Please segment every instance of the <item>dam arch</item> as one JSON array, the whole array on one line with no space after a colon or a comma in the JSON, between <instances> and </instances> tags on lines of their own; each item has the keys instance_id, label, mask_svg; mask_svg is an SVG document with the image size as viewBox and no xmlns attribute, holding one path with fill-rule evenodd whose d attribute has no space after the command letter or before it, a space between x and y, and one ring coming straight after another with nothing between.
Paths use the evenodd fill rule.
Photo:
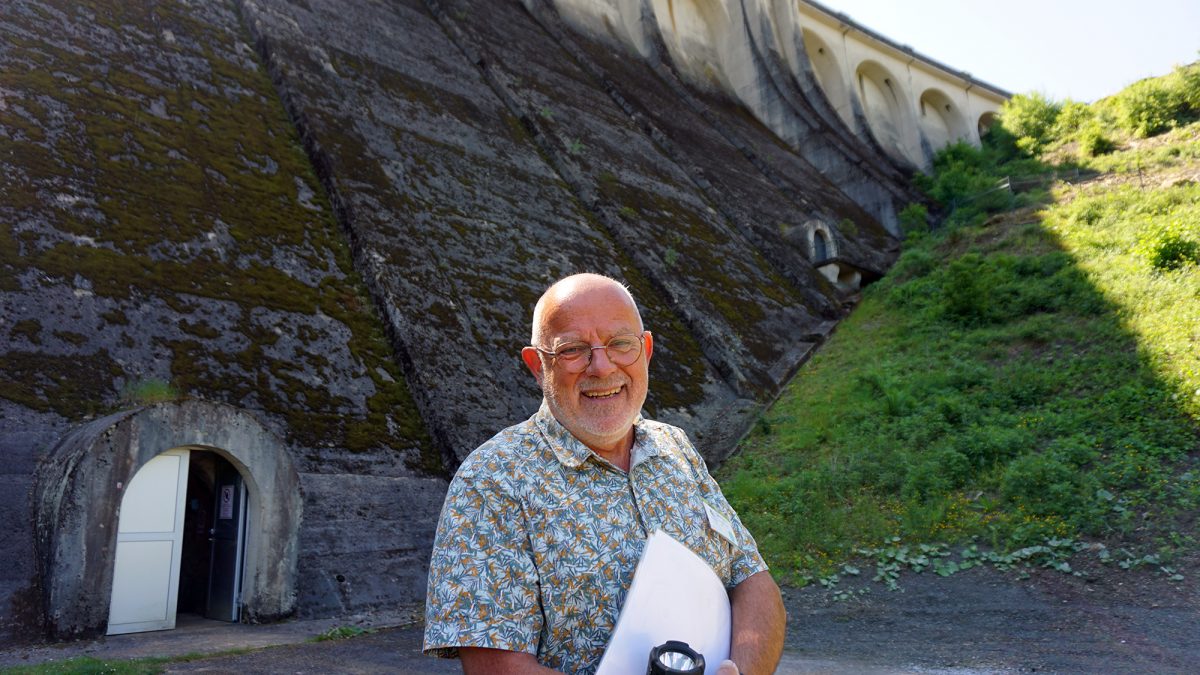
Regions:
<instances>
[{"instance_id":1,"label":"dam arch","mask_svg":"<svg viewBox=\"0 0 1200 675\"><path fill-rule=\"evenodd\" d=\"M802 41L818 85L831 105L845 124L853 125L853 115L850 95L843 75L842 66L830 45L815 32L808 29L802 29Z\"/></svg>"},{"instance_id":2,"label":"dam arch","mask_svg":"<svg viewBox=\"0 0 1200 675\"><path fill-rule=\"evenodd\" d=\"M905 141L908 130L912 128L913 122L906 103L909 99L907 91L895 74L879 62L872 60L865 60L858 65L855 72L858 92L867 126L879 145L896 159L920 164L920 160L912 154Z\"/></svg>"},{"instance_id":3,"label":"dam arch","mask_svg":"<svg viewBox=\"0 0 1200 675\"><path fill-rule=\"evenodd\" d=\"M736 88L727 71L727 52L733 42L731 38L732 24L725 5L717 0L654 0L654 14L658 21L659 29L674 63L692 82L716 89L732 90Z\"/></svg>"},{"instance_id":4,"label":"dam arch","mask_svg":"<svg viewBox=\"0 0 1200 675\"><path fill-rule=\"evenodd\" d=\"M919 100L919 107L922 130L925 132L927 140L933 148L940 148L958 141L970 139L970 129L965 118L957 106L945 92L937 88L929 88L922 93Z\"/></svg>"},{"instance_id":5,"label":"dam arch","mask_svg":"<svg viewBox=\"0 0 1200 675\"><path fill-rule=\"evenodd\" d=\"M977 123L977 131L981 139L999 120L998 112L988 111L979 116Z\"/></svg>"}]
</instances>

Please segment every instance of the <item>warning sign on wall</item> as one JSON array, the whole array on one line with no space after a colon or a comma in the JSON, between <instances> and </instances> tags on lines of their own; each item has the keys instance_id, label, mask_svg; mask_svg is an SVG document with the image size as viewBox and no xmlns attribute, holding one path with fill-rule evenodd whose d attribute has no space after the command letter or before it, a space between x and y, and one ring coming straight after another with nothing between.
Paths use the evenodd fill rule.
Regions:
<instances>
[{"instance_id":1,"label":"warning sign on wall","mask_svg":"<svg viewBox=\"0 0 1200 675\"><path fill-rule=\"evenodd\" d=\"M219 512L219 519L231 519L233 515L234 485L221 485Z\"/></svg>"}]
</instances>

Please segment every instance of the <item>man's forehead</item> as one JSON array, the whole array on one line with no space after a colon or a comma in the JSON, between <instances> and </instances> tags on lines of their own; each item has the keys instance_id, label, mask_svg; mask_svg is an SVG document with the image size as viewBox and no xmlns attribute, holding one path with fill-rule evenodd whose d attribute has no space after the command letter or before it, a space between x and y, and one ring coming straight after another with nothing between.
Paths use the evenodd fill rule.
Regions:
<instances>
[{"instance_id":1,"label":"man's forehead","mask_svg":"<svg viewBox=\"0 0 1200 675\"><path fill-rule=\"evenodd\" d=\"M623 288L614 284L609 286L594 286L576 289L567 289L548 298L542 318L544 329L553 336L604 329L629 332L636 332L641 323L637 309Z\"/></svg>"},{"instance_id":2,"label":"man's forehead","mask_svg":"<svg viewBox=\"0 0 1200 675\"><path fill-rule=\"evenodd\" d=\"M545 319L545 328L553 335L562 335L587 332L606 329L629 332L638 332L640 323L639 316L635 308L626 302L615 301L602 303L588 302L570 302L549 307Z\"/></svg>"}]
</instances>

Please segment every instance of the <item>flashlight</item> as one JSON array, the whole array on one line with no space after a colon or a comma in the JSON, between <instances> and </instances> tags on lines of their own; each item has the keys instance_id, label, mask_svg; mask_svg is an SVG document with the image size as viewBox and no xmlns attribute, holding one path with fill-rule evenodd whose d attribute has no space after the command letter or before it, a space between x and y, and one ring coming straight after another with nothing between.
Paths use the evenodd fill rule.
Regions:
<instances>
[{"instance_id":1,"label":"flashlight","mask_svg":"<svg viewBox=\"0 0 1200 675\"><path fill-rule=\"evenodd\" d=\"M703 675L705 668L705 663L703 655L692 649L684 642L671 640L651 649L646 675Z\"/></svg>"}]
</instances>

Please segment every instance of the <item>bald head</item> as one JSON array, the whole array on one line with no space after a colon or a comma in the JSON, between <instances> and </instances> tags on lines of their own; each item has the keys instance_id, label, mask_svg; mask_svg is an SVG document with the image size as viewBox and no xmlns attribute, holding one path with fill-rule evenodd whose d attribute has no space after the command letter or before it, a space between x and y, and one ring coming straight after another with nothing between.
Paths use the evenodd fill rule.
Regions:
<instances>
[{"instance_id":1,"label":"bald head","mask_svg":"<svg viewBox=\"0 0 1200 675\"><path fill-rule=\"evenodd\" d=\"M641 318L636 303L627 288L619 282L609 277L592 273L582 273L563 278L549 287L535 305L532 322L531 345L544 346L543 339L552 334L551 328L560 310L569 311L574 300L590 295L612 295L621 303L632 309L633 313L637 318L637 332L642 330Z\"/></svg>"}]
</instances>

